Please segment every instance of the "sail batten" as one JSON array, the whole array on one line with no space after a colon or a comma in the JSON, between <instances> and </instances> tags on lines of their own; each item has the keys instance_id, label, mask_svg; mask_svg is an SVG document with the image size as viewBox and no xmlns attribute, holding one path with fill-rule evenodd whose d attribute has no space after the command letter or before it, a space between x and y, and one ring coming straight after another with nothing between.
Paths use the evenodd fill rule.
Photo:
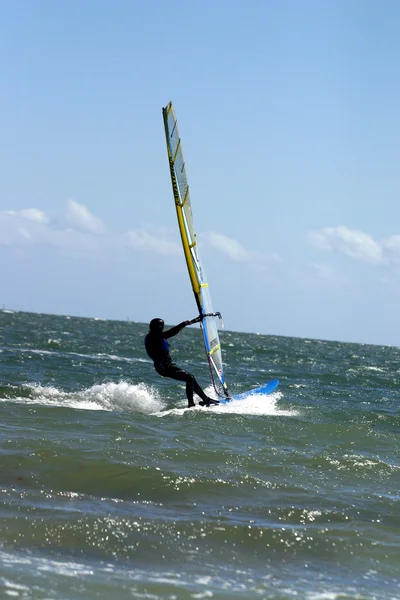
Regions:
<instances>
[{"instance_id":1,"label":"sail batten","mask_svg":"<svg viewBox=\"0 0 400 600\"><path fill-rule=\"evenodd\" d=\"M185 257L190 279L196 302L200 315L209 315L213 312L209 287L199 255L196 233L194 229L191 202L185 164L176 116L171 102L163 110L163 115L172 186L180 233ZM214 384L213 374L216 374L224 392L225 396L229 396L227 388L223 369L221 348L215 316L204 316L201 322L201 326L203 333L205 348Z\"/></svg>"}]
</instances>

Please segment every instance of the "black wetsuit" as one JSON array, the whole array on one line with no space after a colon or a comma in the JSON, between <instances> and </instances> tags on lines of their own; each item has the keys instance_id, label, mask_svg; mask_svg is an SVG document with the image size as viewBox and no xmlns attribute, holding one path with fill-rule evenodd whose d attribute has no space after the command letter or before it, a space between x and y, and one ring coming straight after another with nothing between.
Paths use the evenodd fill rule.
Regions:
<instances>
[{"instance_id":1,"label":"black wetsuit","mask_svg":"<svg viewBox=\"0 0 400 600\"><path fill-rule=\"evenodd\" d=\"M155 369L161 376L171 378L175 380L186 382L186 393L189 407L195 406L193 395L194 391L207 405L211 402L218 403L208 398L198 383L193 375L178 367L173 361L170 354L167 339L178 334L189 322L185 321L166 331L159 332L149 331L145 338L145 344L146 352L153 361Z\"/></svg>"}]
</instances>

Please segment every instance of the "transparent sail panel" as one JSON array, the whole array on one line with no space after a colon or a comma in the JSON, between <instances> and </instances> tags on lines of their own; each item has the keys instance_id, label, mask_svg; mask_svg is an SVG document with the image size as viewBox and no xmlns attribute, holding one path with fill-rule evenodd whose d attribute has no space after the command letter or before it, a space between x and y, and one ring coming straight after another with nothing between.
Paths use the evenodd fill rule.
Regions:
<instances>
[{"instance_id":1,"label":"transparent sail panel","mask_svg":"<svg viewBox=\"0 0 400 600\"><path fill-rule=\"evenodd\" d=\"M168 114L167 123L168 128L167 133L167 138L171 157L173 161L174 168L174 172L178 188L180 201L180 206L183 212L187 234L189 246L194 248L193 251L196 256L197 250L194 246L196 242L193 226L193 220L189 189L188 185L185 165L182 148L180 142L178 127L174 111L171 106Z\"/></svg>"},{"instance_id":2,"label":"transparent sail panel","mask_svg":"<svg viewBox=\"0 0 400 600\"><path fill-rule=\"evenodd\" d=\"M211 317L213 316L204 318L202 323L204 339L207 353L210 358L215 371L222 384L224 382L224 378L221 348L217 326L217 317ZM203 314L206 314L214 312L212 306L210 294L208 286L203 284L201 288L201 300L203 310Z\"/></svg>"}]
</instances>

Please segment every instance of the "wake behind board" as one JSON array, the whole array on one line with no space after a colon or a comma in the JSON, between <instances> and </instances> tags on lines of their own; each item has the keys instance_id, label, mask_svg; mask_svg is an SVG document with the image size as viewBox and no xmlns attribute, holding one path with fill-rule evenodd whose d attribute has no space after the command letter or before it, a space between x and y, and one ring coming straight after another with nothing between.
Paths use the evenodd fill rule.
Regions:
<instances>
[{"instance_id":1,"label":"wake behind board","mask_svg":"<svg viewBox=\"0 0 400 600\"><path fill-rule=\"evenodd\" d=\"M245 392L239 393L241 394L233 395L229 400L228 398L220 400L220 404L226 404L232 402L230 401L242 400L254 395L264 395L272 393L279 385L279 379L274 379L265 384L262 385Z\"/></svg>"}]
</instances>

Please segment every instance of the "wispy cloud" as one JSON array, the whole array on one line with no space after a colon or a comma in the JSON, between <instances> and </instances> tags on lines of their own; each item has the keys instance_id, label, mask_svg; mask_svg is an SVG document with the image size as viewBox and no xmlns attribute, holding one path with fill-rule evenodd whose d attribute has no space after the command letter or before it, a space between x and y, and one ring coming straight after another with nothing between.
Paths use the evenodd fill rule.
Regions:
<instances>
[{"instance_id":1,"label":"wispy cloud","mask_svg":"<svg viewBox=\"0 0 400 600\"><path fill-rule=\"evenodd\" d=\"M103 224L100 219L95 216L89 211L87 207L79 203L72 199L67 201L67 206L64 215L66 223L75 229L92 233L102 233L105 229Z\"/></svg>"},{"instance_id":2,"label":"wispy cloud","mask_svg":"<svg viewBox=\"0 0 400 600\"><path fill-rule=\"evenodd\" d=\"M170 229L153 225L142 225L124 232L113 231L106 228L102 221L85 206L74 200L68 200L62 209L51 215L35 208L31 208L18 211L8 210L0 211L0 244L19 248L39 246L47 246L55 249L63 255L93 257L105 257L118 260L134 255L141 256L145 254L162 257L183 257L183 252L177 227ZM270 264L282 260L275 254L267 255L249 250L236 240L215 231L198 234L202 253L208 249L216 250L220 256L224 255L233 262L251 264L253 268L269 268Z\"/></svg>"},{"instance_id":3,"label":"wispy cloud","mask_svg":"<svg viewBox=\"0 0 400 600\"><path fill-rule=\"evenodd\" d=\"M143 227L129 231L125 236L128 246L136 250L147 250L159 254L173 256L182 255L182 248L180 244L178 244L178 235L175 240L170 232L153 227L151 233Z\"/></svg>"},{"instance_id":4,"label":"wispy cloud","mask_svg":"<svg viewBox=\"0 0 400 600\"><path fill-rule=\"evenodd\" d=\"M400 235L393 235L388 238L382 241L382 247L386 257L391 262L396 263L400 263Z\"/></svg>"},{"instance_id":5,"label":"wispy cloud","mask_svg":"<svg viewBox=\"0 0 400 600\"><path fill-rule=\"evenodd\" d=\"M19 211L7 210L0 212L0 245L14 246L19 247L41 245L52 246L67 252L71 249L75 255L83 250L86 255L88 250L94 251L98 245L96 241L96 234L100 233L105 230L102 224L85 206L70 199L67 204L65 211L58 215L49 216L44 212L35 208L24 209Z\"/></svg>"},{"instance_id":6,"label":"wispy cloud","mask_svg":"<svg viewBox=\"0 0 400 600\"><path fill-rule=\"evenodd\" d=\"M400 236L394 236L380 243L376 241L368 234L356 229L350 229L344 226L338 226L336 227L328 227L309 232L308 237L309 242L318 248L323 250L339 252L353 259L376 265L387 262L389 257L385 251L391 249L393 256L397 251L400 258Z\"/></svg>"},{"instance_id":7,"label":"wispy cloud","mask_svg":"<svg viewBox=\"0 0 400 600\"><path fill-rule=\"evenodd\" d=\"M15 217L32 221L40 223L48 223L48 218L44 212L40 210L33 208L31 209L24 209L20 211L16 211L10 210L4 211L4 214L11 217Z\"/></svg>"},{"instance_id":8,"label":"wispy cloud","mask_svg":"<svg viewBox=\"0 0 400 600\"><path fill-rule=\"evenodd\" d=\"M258 252L252 251L247 249L236 240L225 235L214 231L210 231L202 234L199 237L202 246L208 246L224 254L233 261L238 262L252 262L253 265L258 265L262 263L278 262L282 261L281 257L275 253L268 255Z\"/></svg>"},{"instance_id":9,"label":"wispy cloud","mask_svg":"<svg viewBox=\"0 0 400 600\"><path fill-rule=\"evenodd\" d=\"M345 277L339 272L331 266L325 264L319 263L312 263L310 266L320 279L331 282L338 283L343 283L347 281Z\"/></svg>"},{"instance_id":10,"label":"wispy cloud","mask_svg":"<svg viewBox=\"0 0 400 600\"><path fill-rule=\"evenodd\" d=\"M0 245L5 245L9 246L16 245L27 245L35 242L33 241L41 236L43 231L46 227L48 220L44 212L35 209L27 209L19 211L7 210L0 212Z\"/></svg>"},{"instance_id":11,"label":"wispy cloud","mask_svg":"<svg viewBox=\"0 0 400 600\"><path fill-rule=\"evenodd\" d=\"M108 231L100 219L96 216L84 205L72 200L68 200L65 206L57 213L50 215L36 208L23 209L19 211L11 210L0 211L0 245L21 248L29 246L47 246L55 248L64 255L83 256L104 256L115 257L128 256L131 252L141 253L146 252L160 255L177 256L182 254L178 232L152 226L141 227L125 232Z\"/></svg>"},{"instance_id":12,"label":"wispy cloud","mask_svg":"<svg viewBox=\"0 0 400 600\"><path fill-rule=\"evenodd\" d=\"M206 234L203 234L202 239L203 242L224 253L231 259L235 261L249 261L252 257L252 253L247 250L237 241L222 234L212 231Z\"/></svg>"}]
</instances>

